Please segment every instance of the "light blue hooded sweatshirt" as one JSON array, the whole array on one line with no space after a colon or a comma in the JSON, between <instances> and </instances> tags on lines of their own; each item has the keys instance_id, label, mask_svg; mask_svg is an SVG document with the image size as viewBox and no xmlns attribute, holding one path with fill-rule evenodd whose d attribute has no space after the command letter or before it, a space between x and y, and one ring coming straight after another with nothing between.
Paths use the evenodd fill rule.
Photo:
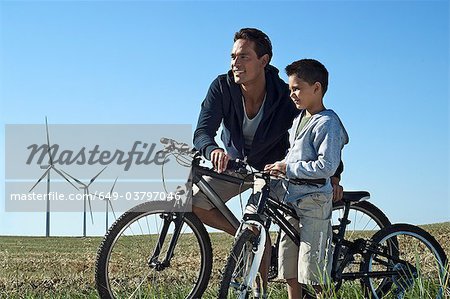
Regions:
<instances>
[{"instance_id":1,"label":"light blue hooded sweatshirt","mask_svg":"<svg viewBox=\"0 0 450 299\"><path fill-rule=\"evenodd\" d=\"M332 188L330 178L335 172L339 165L341 160L341 151L344 146L349 140L348 135L342 123L337 115L333 110L326 109L312 116L296 137L295 133L302 115L306 112L304 110L293 122L292 131L290 135L290 148L285 160L287 165L286 170L286 175L288 179L326 179L326 183L318 187L309 185L295 185L291 183L287 186L287 192L285 200L289 202L294 202L311 193L319 193L332 194Z\"/></svg>"}]
</instances>

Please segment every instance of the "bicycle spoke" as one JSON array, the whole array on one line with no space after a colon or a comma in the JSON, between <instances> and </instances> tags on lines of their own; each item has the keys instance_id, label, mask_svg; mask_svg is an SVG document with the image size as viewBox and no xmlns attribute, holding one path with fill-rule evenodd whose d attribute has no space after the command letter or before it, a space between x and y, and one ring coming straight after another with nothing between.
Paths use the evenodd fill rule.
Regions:
<instances>
[{"instance_id":1,"label":"bicycle spoke","mask_svg":"<svg viewBox=\"0 0 450 299\"><path fill-rule=\"evenodd\" d=\"M374 237L374 241L378 242L383 248L389 248L398 252L398 258L394 258L388 255L377 253L370 254L367 258L368 262L366 269L369 273L372 271L385 271L394 272L394 275L389 275L392 283L388 288L382 286L383 278L367 278L368 293L370 293L376 298L380 298L388 294L392 294L396 298L430 298L437 299L444 298L444 278L446 274L444 264L446 259L445 255L439 245L429 234L417 227L404 224L400 224L389 228Z\"/></svg>"},{"instance_id":2,"label":"bicycle spoke","mask_svg":"<svg viewBox=\"0 0 450 299\"><path fill-rule=\"evenodd\" d=\"M198 285L198 280L205 267L210 267L211 263L203 262L205 249L199 243L199 233L194 231L191 224L181 223L182 227L173 252L173 256L167 264L163 263L167 257L171 242L174 236L174 222L167 217L177 217L177 215L154 213L149 213L145 215L134 214L136 219L131 220L118 234L113 244L108 260L108 275L106 284L110 293L116 298L152 297L172 291L174 286L180 287L175 292L187 295L199 288L204 288L207 284ZM150 260L156 249L160 254ZM160 236L168 229L164 241ZM205 274L201 280L209 279L209 274ZM185 258L188 253L190 259ZM183 221L190 221L188 218ZM157 248L159 243L161 248ZM206 248L210 248L209 244Z\"/></svg>"}]
</instances>

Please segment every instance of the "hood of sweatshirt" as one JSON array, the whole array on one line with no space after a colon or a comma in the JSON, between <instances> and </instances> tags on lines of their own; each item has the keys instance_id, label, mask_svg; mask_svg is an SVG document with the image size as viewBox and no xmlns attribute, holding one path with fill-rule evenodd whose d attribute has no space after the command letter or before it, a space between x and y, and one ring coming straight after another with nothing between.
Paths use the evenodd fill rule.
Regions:
<instances>
[{"instance_id":1,"label":"hood of sweatshirt","mask_svg":"<svg viewBox=\"0 0 450 299\"><path fill-rule=\"evenodd\" d=\"M313 115L312 115L310 120L300 133L299 136L303 133L302 132L306 131L312 126L320 122L327 121L325 120L331 119L336 120L335 123L339 124L340 128L341 138L343 145L347 144L349 141L349 137L347 132L342 122L339 117L333 110L329 109L326 109ZM295 121L293 122L298 124L298 120L304 112L304 109L300 114ZM292 140L291 143L292 145Z\"/></svg>"}]
</instances>

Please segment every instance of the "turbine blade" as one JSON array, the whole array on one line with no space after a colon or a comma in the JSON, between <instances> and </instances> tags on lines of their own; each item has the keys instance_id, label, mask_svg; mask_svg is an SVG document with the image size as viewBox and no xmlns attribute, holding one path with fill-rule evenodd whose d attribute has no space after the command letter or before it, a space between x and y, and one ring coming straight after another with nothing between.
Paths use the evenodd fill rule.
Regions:
<instances>
[{"instance_id":1,"label":"turbine blade","mask_svg":"<svg viewBox=\"0 0 450 299\"><path fill-rule=\"evenodd\" d=\"M51 150L49 136L48 123L47 116L45 117L46 129L46 133L47 143L48 147L47 152L49 156L49 159L50 165L53 165L53 160L51 154Z\"/></svg>"},{"instance_id":2,"label":"turbine blade","mask_svg":"<svg viewBox=\"0 0 450 299\"><path fill-rule=\"evenodd\" d=\"M115 186L118 179L118 178L117 176L110 191L110 198L111 196L111 195Z\"/></svg>"},{"instance_id":3,"label":"turbine blade","mask_svg":"<svg viewBox=\"0 0 450 299\"><path fill-rule=\"evenodd\" d=\"M89 186L93 183L98 176L108 167L106 165L100 172L91 179L88 185Z\"/></svg>"},{"instance_id":4,"label":"turbine blade","mask_svg":"<svg viewBox=\"0 0 450 299\"><path fill-rule=\"evenodd\" d=\"M62 177L69 183L77 190L79 190L79 188L74 185L64 174L52 165L50 167Z\"/></svg>"},{"instance_id":5,"label":"turbine blade","mask_svg":"<svg viewBox=\"0 0 450 299\"><path fill-rule=\"evenodd\" d=\"M50 170L51 166L49 166L43 174L31 188L29 191L30 192L38 185L47 174Z\"/></svg>"},{"instance_id":6,"label":"turbine blade","mask_svg":"<svg viewBox=\"0 0 450 299\"><path fill-rule=\"evenodd\" d=\"M74 177L65 171L63 170L60 171L62 172L66 175L68 176L76 182L81 185L86 187L86 185L79 180Z\"/></svg>"}]
</instances>

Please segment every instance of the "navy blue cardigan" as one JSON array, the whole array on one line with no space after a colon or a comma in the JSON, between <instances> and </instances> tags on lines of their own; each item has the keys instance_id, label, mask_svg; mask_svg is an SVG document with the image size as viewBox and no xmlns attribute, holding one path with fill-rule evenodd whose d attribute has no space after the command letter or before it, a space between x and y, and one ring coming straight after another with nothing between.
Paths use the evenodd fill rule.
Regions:
<instances>
[{"instance_id":1,"label":"navy blue cardigan","mask_svg":"<svg viewBox=\"0 0 450 299\"><path fill-rule=\"evenodd\" d=\"M247 155L247 162L257 169L262 170L266 164L270 164L283 159L289 147L288 132L294 119L300 112L295 106L290 98L288 86L278 75L278 68L268 65L265 72L266 80L266 98L264 106L263 117L255 133L251 149L246 153L244 149L244 139L242 127L244 114L242 99L242 93L239 85L235 83L231 71L226 74L218 76L211 84L205 99L202 104L197 126L194 135L194 145L208 160L213 149L220 148L214 139L223 120L223 129L221 137L226 151L233 159L237 158L242 159Z\"/></svg>"}]
</instances>

